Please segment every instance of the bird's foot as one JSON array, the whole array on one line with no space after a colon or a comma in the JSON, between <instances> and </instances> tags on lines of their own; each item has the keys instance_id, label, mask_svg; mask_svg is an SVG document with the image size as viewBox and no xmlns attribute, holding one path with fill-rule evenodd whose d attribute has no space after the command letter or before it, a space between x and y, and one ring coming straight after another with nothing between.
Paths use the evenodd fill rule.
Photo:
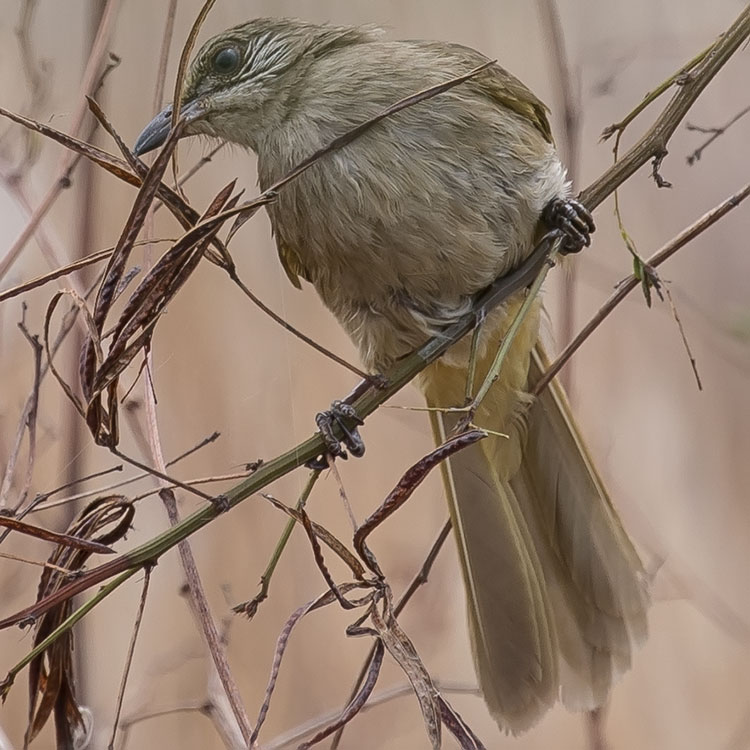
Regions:
<instances>
[{"instance_id":1,"label":"bird's foot","mask_svg":"<svg viewBox=\"0 0 750 750\"><path fill-rule=\"evenodd\" d=\"M557 198L550 201L543 210L542 219L550 228L560 230L565 236L561 250L562 254L576 253L589 246L591 242L591 235L595 230L595 224L592 216L588 209L576 199L570 198Z\"/></svg>"},{"instance_id":2,"label":"bird's foot","mask_svg":"<svg viewBox=\"0 0 750 750\"><path fill-rule=\"evenodd\" d=\"M326 455L346 459L348 455L344 447L355 457L361 457L365 451L365 446L357 428L364 423L352 405L338 400L332 403L330 410L317 414L315 420L326 446L326 454L309 462L308 467L315 469L322 469L327 467ZM343 439L339 440L335 433L337 425L343 434Z\"/></svg>"}]
</instances>

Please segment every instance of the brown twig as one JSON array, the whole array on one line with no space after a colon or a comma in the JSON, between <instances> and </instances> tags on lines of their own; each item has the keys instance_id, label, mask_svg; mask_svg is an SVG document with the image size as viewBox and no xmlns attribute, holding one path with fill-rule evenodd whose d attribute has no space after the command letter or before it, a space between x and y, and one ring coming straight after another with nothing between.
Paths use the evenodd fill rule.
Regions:
<instances>
[{"instance_id":1,"label":"brown twig","mask_svg":"<svg viewBox=\"0 0 750 750\"><path fill-rule=\"evenodd\" d=\"M681 319L671 293L668 283L664 283L663 290L669 305L673 318L677 325L682 340L683 346L687 354L696 382L699 391L703 390L702 381L698 369L696 360L691 348Z\"/></svg>"},{"instance_id":2,"label":"brown twig","mask_svg":"<svg viewBox=\"0 0 750 750\"><path fill-rule=\"evenodd\" d=\"M362 681L361 688L356 691L347 705L340 713L324 724L322 728L309 740L301 744L297 750L307 750L335 732L341 731L355 716L366 708L380 673L385 650L381 640L374 643L372 657L369 661L365 677ZM412 692L412 688L409 684L409 692ZM273 742L269 747L276 747Z\"/></svg>"},{"instance_id":3,"label":"brown twig","mask_svg":"<svg viewBox=\"0 0 750 750\"><path fill-rule=\"evenodd\" d=\"M433 450L408 469L380 506L360 525L356 528L353 539L354 548L373 573L382 578L382 573L366 543L367 537L390 516L406 503L413 493L435 467L441 464L454 454L487 437L487 433L477 428L451 438Z\"/></svg>"},{"instance_id":4,"label":"brown twig","mask_svg":"<svg viewBox=\"0 0 750 750\"><path fill-rule=\"evenodd\" d=\"M113 554L114 550L107 546L66 534L59 533L25 523L9 516L0 515L0 527L4 527L14 532L23 534L64 547L69 547L84 550L94 554Z\"/></svg>"},{"instance_id":5,"label":"brown twig","mask_svg":"<svg viewBox=\"0 0 750 750\"><path fill-rule=\"evenodd\" d=\"M39 494L23 513L39 512L97 495L104 494L153 476L152 472L144 471L139 474L119 481L106 486L84 491L56 501L47 502L49 497L71 486L73 483L69 482L55 489ZM166 465L170 467L218 438L220 433L214 433L182 454L169 461ZM123 471L123 464L114 467L77 480L75 484L115 471ZM212 481L224 481L225 479L240 478L239 476L225 476L227 477L206 478L202 480L191 480L190 484L210 483ZM160 491L157 489L133 498L134 503L143 498ZM175 489L179 485L167 485L170 489Z\"/></svg>"},{"instance_id":6,"label":"brown twig","mask_svg":"<svg viewBox=\"0 0 750 750\"><path fill-rule=\"evenodd\" d=\"M183 542L178 547L182 564L190 594L190 599L202 629L207 646L233 714L245 742L251 747L254 743L250 740L253 732L239 689L233 676L226 655L226 651L211 613L192 550L188 542ZM171 490L164 489L159 493L169 517L170 523L174 528L180 521L174 494Z\"/></svg>"},{"instance_id":7,"label":"brown twig","mask_svg":"<svg viewBox=\"0 0 750 750\"><path fill-rule=\"evenodd\" d=\"M715 140L721 136L734 124L750 112L750 104L742 109L723 126L709 128L701 127L687 123L686 128L687 130L706 134L710 134L709 138L705 141L690 154L686 158L687 163L691 166L701 158L703 153Z\"/></svg>"},{"instance_id":8,"label":"brown twig","mask_svg":"<svg viewBox=\"0 0 750 750\"><path fill-rule=\"evenodd\" d=\"M298 608L286 622L279 636L275 650L270 674L263 702L259 711L255 729L252 735L250 745L254 746L267 715L278 677L280 668L289 640L294 628L300 620L313 611L330 604L336 599L332 589L330 589L314 600ZM359 583L349 583L338 587L343 595L364 585Z\"/></svg>"}]
</instances>

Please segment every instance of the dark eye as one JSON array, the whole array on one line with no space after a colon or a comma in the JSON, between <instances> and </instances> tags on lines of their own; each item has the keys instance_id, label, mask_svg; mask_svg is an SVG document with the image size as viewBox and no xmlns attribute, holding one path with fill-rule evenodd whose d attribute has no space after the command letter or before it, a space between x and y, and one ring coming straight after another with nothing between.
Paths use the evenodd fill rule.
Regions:
<instances>
[{"instance_id":1,"label":"dark eye","mask_svg":"<svg viewBox=\"0 0 750 750\"><path fill-rule=\"evenodd\" d=\"M233 73L239 65L240 61L240 55L239 51L236 47L232 46L223 48L217 52L213 59L213 68L216 73L223 75Z\"/></svg>"}]
</instances>

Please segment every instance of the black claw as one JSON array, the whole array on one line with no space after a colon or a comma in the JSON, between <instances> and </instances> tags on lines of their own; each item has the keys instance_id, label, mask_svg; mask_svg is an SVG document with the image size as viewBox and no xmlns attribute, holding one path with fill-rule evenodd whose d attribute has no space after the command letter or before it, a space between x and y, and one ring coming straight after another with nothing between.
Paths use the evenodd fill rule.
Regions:
<instances>
[{"instance_id":1,"label":"black claw","mask_svg":"<svg viewBox=\"0 0 750 750\"><path fill-rule=\"evenodd\" d=\"M220 514L227 512L231 507L228 499L226 495L222 494L212 498L211 502Z\"/></svg>"},{"instance_id":2,"label":"black claw","mask_svg":"<svg viewBox=\"0 0 750 750\"><path fill-rule=\"evenodd\" d=\"M361 457L365 451L364 442L360 436L357 428L364 423L351 405L342 401L333 401L330 410L317 414L315 418L316 423L326 445L326 454L309 462L307 467L319 470L327 467L326 455L344 459L348 457L342 445L355 457ZM344 436L342 440L337 439L335 432L335 426L343 432ZM349 424L353 422L355 426L350 428Z\"/></svg>"},{"instance_id":3,"label":"black claw","mask_svg":"<svg viewBox=\"0 0 750 750\"><path fill-rule=\"evenodd\" d=\"M575 253L590 245L591 241L590 235L595 231L595 224L592 215L584 205L574 198L558 198L549 202L543 211L542 218L547 225L564 233L565 238L561 252L565 254Z\"/></svg>"}]
</instances>

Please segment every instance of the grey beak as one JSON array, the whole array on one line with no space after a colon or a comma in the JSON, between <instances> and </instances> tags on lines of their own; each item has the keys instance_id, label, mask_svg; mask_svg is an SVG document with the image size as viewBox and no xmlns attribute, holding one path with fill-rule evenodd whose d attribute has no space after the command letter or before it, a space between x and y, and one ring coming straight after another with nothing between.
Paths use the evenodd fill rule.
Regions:
<instances>
[{"instance_id":1,"label":"grey beak","mask_svg":"<svg viewBox=\"0 0 750 750\"><path fill-rule=\"evenodd\" d=\"M136 141L133 151L136 156L141 156L161 146L166 140L169 134L173 107L170 104L156 116L143 130ZM197 119L203 111L198 102L191 102L182 107L181 117L189 121Z\"/></svg>"}]
</instances>

